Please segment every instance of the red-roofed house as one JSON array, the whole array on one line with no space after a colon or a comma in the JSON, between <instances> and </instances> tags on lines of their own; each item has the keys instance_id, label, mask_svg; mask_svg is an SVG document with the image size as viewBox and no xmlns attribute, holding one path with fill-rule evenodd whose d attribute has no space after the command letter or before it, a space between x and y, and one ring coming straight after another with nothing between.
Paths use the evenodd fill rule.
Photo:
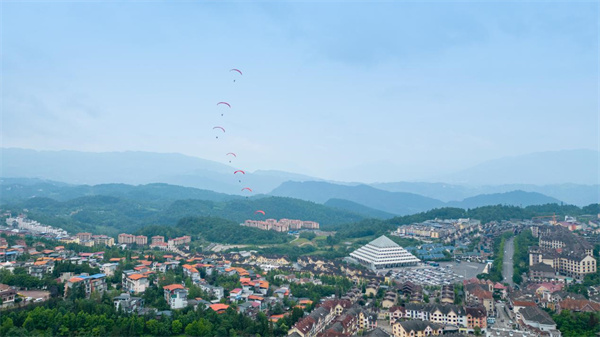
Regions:
<instances>
[{"instance_id":1,"label":"red-roofed house","mask_svg":"<svg viewBox=\"0 0 600 337\"><path fill-rule=\"evenodd\" d=\"M172 284L163 287L165 300L169 303L171 309L179 309L183 308L187 306L187 300L188 292L182 284Z\"/></svg>"},{"instance_id":2,"label":"red-roofed house","mask_svg":"<svg viewBox=\"0 0 600 337\"><path fill-rule=\"evenodd\" d=\"M224 313L229 307L229 305L224 304L220 303L216 303L209 306L209 308L219 314Z\"/></svg>"}]
</instances>

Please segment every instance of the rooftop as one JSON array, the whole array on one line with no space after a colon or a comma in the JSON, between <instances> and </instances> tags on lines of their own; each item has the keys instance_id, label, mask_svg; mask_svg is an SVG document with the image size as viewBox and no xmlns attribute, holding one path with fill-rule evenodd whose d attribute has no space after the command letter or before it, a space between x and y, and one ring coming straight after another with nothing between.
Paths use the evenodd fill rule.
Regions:
<instances>
[{"instance_id":1,"label":"rooftop","mask_svg":"<svg viewBox=\"0 0 600 337\"><path fill-rule=\"evenodd\" d=\"M399 247L399 245L384 235L383 235L378 238L368 243L371 245L380 248L384 248Z\"/></svg>"}]
</instances>

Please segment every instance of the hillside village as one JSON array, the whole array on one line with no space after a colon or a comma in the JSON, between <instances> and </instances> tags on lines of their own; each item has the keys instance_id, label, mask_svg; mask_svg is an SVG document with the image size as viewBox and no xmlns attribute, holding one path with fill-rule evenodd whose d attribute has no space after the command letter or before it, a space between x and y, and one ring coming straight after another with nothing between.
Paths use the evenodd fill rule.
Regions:
<instances>
[{"instance_id":1,"label":"hillside village","mask_svg":"<svg viewBox=\"0 0 600 337\"><path fill-rule=\"evenodd\" d=\"M300 337L329 336L426 336L430 335L465 336L476 335L499 336L563 336L553 317L571 314L600 313L600 286L598 282L597 253L589 239L598 233L599 223L592 220L584 224L572 219L565 222L533 220L482 223L473 219L433 220L397 228L390 236L418 236L423 243L417 246L403 248L384 235L357 249L342 259L329 259L314 255L301 256L294 260L285 255L262 254L252 250L234 249L224 252L190 250L191 236L168 238L158 235L151 237L122 233L115 238L89 233L68 234L64 231L45 226L21 216L5 220L7 225L1 229L0 248L0 277L8 284L0 284L2 308L45 305L56 299L90 299L108 296L116 312L165 320L187 311L225 313L234 312L254 321L268 319L273 334ZM530 245L518 248L514 256L514 270L522 272L518 284L502 276L502 252L507 242L527 237ZM481 273L466 277L453 269L463 266L475 266ZM193 322L181 328L192 336Z\"/></svg>"}]
</instances>

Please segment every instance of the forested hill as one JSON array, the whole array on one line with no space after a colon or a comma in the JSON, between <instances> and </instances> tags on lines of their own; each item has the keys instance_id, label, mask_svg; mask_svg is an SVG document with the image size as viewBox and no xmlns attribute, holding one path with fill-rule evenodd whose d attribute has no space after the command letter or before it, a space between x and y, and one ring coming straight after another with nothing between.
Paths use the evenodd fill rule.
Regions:
<instances>
[{"instance_id":1,"label":"forested hill","mask_svg":"<svg viewBox=\"0 0 600 337\"><path fill-rule=\"evenodd\" d=\"M194 240L201 239L211 242L216 242L228 244L267 244L284 243L294 238L286 233L281 233L273 231L266 231L254 228L245 228L241 229L239 223L232 221L214 217L187 217L178 221L175 226L156 226L158 225L144 227L135 232L138 235L145 235L149 237L160 235L167 237L175 237L185 235L191 235Z\"/></svg>"},{"instance_id":2,"label":"forested hill","mask_svg":"<svg viewBox=\"0 0 600 337\"><path fill-rule=\"evenodd\" d=\"M3 205L2 209L11 211L15 214L27 208L29 217L46 224L63 228L70 232L88 231L113 235L123 232L133 232L144 226L153 224L170 226L176 224L180 219L190 216L209 216L221 218L240 223L247 219L262 220L269 218L281 219L286 218L317 221L325 228L362 220L364 216L348 211L296 199L280 197L259 197L234 199L220 202L207 200L188 199L160 204L155 201L148 201L143 198L135 199L127 199L110 196L96 195L76 198L66 201L57 201L53 199L38 197L7 205ZM264 211L266 215L254 214L259 209Z\"/></svg>"},{"instance_id":3,"label":"forested hill","mask_svg":"<svg viewBox=\"0 0 600 337\"><path fill-rule=\"evenodd\" d=\"M440 208L416 214L392 218L387 220L367 219L352 224L337 226L333 229L338 230L339 237L355 238L380 235L395 229L399 226L428 220L437 218L442 219L448 219L469 218L481 220L483 224L492 221L496 221L516 219L529 219L538 216L556 215L558 219L564 218L565 215L576 216L580 216L587 215L595 218L600 212L600 204L591 204L581 208L570 205L547 204L545 205L536 205L524 207L498 205L492 206L484 206L471 209L451 208Z\"/></svg>"}]
</instances>

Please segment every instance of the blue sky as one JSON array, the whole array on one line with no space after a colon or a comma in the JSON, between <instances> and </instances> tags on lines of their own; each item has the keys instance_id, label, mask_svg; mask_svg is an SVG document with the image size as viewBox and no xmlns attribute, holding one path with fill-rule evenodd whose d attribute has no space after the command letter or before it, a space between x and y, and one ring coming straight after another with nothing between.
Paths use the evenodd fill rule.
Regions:
<instances>
[{"instance_id":1,"label":"blue sky","mask_svg":"<svg viewBox=\"0 0 600 337\"><path fill-rule=\"evenodd\" d=\"M489 159L533 152L580 148L597 149L599 145L598 96L598 3L588 2L573 3L411 2L229 2L225 1L91 2L82 1L54 2L2 2L2 146L49 150L178 152L226 163L225 152L237 152L241 168L284 170L338 180L371 182L419 179L467 167ZM233 106L221 116L218 101L227 101ZM223 126L227 132L216 139L215 125ZM232 68L242 69L243 77L228 71Z\"/></svg>"}]
</instances>

